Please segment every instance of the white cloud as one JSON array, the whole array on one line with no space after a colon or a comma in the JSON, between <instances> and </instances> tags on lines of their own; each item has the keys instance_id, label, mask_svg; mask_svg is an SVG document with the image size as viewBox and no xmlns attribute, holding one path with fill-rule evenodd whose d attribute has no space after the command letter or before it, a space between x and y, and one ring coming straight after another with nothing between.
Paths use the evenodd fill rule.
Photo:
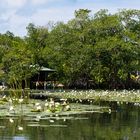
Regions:
<instances>
[{"instance_id":1,"label":"white cloud","mask_svg":"<svg viewBox=\"0 0 140 140\"><path fill-rule=\"evenodd\" d=\"M9 20L16 12L16 10L8 10L10 11L6 11L6 12L1 14L0 19L0 20L5 21Z\"/></svg>"},{"instance_id":2,"label":"white cloud","mask_svg":"<svg viewBox=\"0 0 140 140\"><path fill-rule=\"evenodd\" d=\"M17 15L16 13L11 14L11 16L9 13L8 25L8 29L6 30L9 30L15 34L15 35L19 35L22 36L26 35L26 28L29 23L33 23L37 26L45 26L47 25L49 21L55 21L53 22L62 21L67 21L71 19L73 14L72 15L73 11L74 10L70 10L68 7L64 7L60 9L55 8L45 9L41 9L39 10L31 16L29 17Z\"/></svg>"},{"instance_id":3,"label":"white cloud","mask_svg":"<svg viewBox=\"0 0 140 140\"><path fill-rule=\"evenodd\" d=\"M23 25L30 22L30 18L25 17L21 16L15 14L15 15L12 16L9 21L10 27L13 28L14 26L14 28L18 27L22 27L22 25ZM10 25L10 23L11 23L11 24Z\"/></svg>"},{"instance_id":4,"label":"white cloud","mask_svg":"<svg viewBox=\"0 0 140 140\"><path fill-rule=\"evenodd\" d=\"M56 21L62 21L66 22L74 17L74 11L81 8L87 8L91 10L93 10L93 5L91 4L84 4L82 5L75 5L62 7L56 8L58 7L51 7L44 9L39 9L33 14L30 17L17 15L18 14L14 11L11 13L8 12L6 15L6 13L1 17L8 17L5 19L8 19L8 30L12 31L13 33L17 35L24 36L26 32L26 26L31 22L35 24L36 25L43 26L48 25L46 24L50 21L58 22ZM50 2L55 1L53 0L49 0ZM35 0L34 1L35 3ZM36 1L37 3L37 0Z\"/></svg>"},{"instance_id":5,"label":"white cloud","mask_svg":"<svg viewBox=\"0 0 140 140\"><path fill-rule=\"evenodd\" d=\"M55 3L59 1L62 2L63 0L31 0L31 2L33 5L49 4L49 3L53 3L54 1ZM65 0L64 1L65 1Z\"/></svg>"},{"instance_id":6,"label":"white cloud","mask_svg":"<svg viewBox=\"0 0 140 140\"><path fill-rule=\"evenodd\" d=\"M0 27L0 32L5 32L3 31L9 30L15 34L16 35L24 36L26 33L26 26L31 22L32 22L36 25L42 26L46 25L50 21L58 22L56 21L62 21L66 22L74 17L74 11L80 9L87 9L92 10L92 14L100 10L101 9L109 9L110 12L115 12L120 8L133 8L140 9L139 5L140 3L138 0L134 2L128 1L129 0L124 1L118 0L117 4L112 0L108 2L101 0L75 0L75 2L71 3L68 1L72 1L70 0L22 0L1 0L0 9L0 23L1 29ZM33 12L34 13L28 14L28 10L36 8ZM19 14L20 10L25 10L27 11L22 11L20 12L25 14ZM69 2L67 3L62 3L67 1ZM62 4L63 6L60 5Z\"/></svg>"},{"instance_id":7,"label":"white cloud","mask_svg":"<svg viewBox=\"0 0 140 140\"><path fill-rule=\"evenodd\" d=\"M60 9L53 8L47 9L42 9L37 11L31 18L31 20L35 23L40 25L41 24L45 25L46 24L50 21L55 21L53 22L62 21L66 21L70 19L71 17L72 19L72 13L70 12L73 12L66 7L64 7Z\"/></svg>"},{"instance_id":8,"label":"white cloud","mask_svg":"<svg viewBox=\"0 0 140 140\"><path fill-rule=\"evenodd\" d=\"M15 1L11 0L5 0L4 3L5 1L6 5L12 8L19 8L24 6L27 1L28 0L13 0Z\"/></svg>"},{"instance_id":9,"label":"white cloud","mask_svg":"<svg viewBox=\"0 0 140 140\"><path fill-rule=\"evenodd\" d=\"M26 29L27 25L31 22L31 19L29 17L23 16L18 15L15 11L15 10L11 11L8 11L0 16L0 22L1 20L0 24L1 28L1 32L3 32L3 33L7 31L8 30L12 32L16 35L22 36L26 35Z\"/></svg>"},{"instance_id":10,"label":"white cloud","mask_svg":"<svg viewBox=\"0 0 140 140\"><path fill-rule=\"evenodd\" d=\"M31 0L31 3L35 5L42 4L46 3L46 0Z\"/></svg>"}]
</instances>

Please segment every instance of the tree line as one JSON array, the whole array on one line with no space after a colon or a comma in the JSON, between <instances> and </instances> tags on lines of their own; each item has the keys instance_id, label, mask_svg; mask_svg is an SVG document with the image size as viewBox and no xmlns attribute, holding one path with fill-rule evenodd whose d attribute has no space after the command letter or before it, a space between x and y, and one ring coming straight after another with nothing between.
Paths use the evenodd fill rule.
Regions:
<instances>
[{"instance_id":1,"label":"tree line","mask_svg":"<svg viewBox=\"0 0 140 140\"><path fill-rule=\"evenodd\" d=\"M68 88L81 88L86 89L93 88L114 89L135 88L139 88L139 81L140 59L140 10L129 10L123 9L115 13L111 13L107 10L103 9L97 12L92 15L91 11L87 9L79 9L74 12L75 17L66 23L60 22L48 24L50 26L44 27L36 26L31 22L27 27L27 35L23 38L16 36L8 30L5 34L0 34L0 79L6 81L10 87L14 87L19 88L23 80L27 83L28 79L30 79L37 71L36 66L43 66L55 69L56 71L50 77L54 80L60 81Z\"/></svg>"}]
</instances>

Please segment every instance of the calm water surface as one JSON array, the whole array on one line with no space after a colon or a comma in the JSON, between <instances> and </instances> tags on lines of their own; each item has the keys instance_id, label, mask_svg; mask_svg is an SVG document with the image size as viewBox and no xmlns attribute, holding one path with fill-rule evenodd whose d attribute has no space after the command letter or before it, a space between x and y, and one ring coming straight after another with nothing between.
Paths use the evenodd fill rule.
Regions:
<instances>
[{"instance_id":1,"label":"calm water surface","mask_svg":"<svg viewBox=\"0 0 140 140\"><path fill-rule=\"evenodd\" d=\"M92 113L80 115L75 115L66 117L58 118L59 117L51 118L45 118L38 121L39 120L32 120L27 117L14 117L14 123L10 123L9 121L9 117L0 118L0 140L140 140L140 107L132 105L124 105L122 106L117 108L117 111L112 112L111 114L107 113ZM23 127L23 130L19 130L19 127Z\"/></svg>"}]
</instances>

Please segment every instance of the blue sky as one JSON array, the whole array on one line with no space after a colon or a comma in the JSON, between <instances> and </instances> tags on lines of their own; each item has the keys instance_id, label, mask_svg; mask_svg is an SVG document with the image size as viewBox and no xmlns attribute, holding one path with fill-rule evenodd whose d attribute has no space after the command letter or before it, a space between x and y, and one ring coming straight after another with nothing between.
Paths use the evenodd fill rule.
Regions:
<instances>
[{"instance_id":1,"label":"blue sky","mask_svg":"<svg viewBox=\"0 0 140 140\"><path fill-rule=\"evenodd\" d=\"M33 23L38 26L47 26L49 21L54 22L58 21L62 21L66 22L74 17L74 11L82 8L91 10L93 14L101 9L107 9L111 12L115 12L119 9L125 8L128 9L140 9L140 0L90 0L0 0L0 33L4 33L8 30L14 33L15 35L22 36L26 35L26 28L29 23Z\"/></svg>"}]
</instances>

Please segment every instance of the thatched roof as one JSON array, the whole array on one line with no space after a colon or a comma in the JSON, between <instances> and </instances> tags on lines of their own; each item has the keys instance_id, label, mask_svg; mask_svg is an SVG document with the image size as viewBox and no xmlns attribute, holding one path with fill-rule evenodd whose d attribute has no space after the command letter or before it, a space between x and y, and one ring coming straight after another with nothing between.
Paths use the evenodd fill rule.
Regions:
<instances>
[{"instance_id":1,"label":"thatched roof","mask_svg":"<svg viewBox=\"0 0 140 140\"><path fill-rule=\"evenodd\" d=\"M45 71L52 72L56 71L56 70L45 67L42 66L40 69L40 71Z\"/></svg>"}]
</instances>

